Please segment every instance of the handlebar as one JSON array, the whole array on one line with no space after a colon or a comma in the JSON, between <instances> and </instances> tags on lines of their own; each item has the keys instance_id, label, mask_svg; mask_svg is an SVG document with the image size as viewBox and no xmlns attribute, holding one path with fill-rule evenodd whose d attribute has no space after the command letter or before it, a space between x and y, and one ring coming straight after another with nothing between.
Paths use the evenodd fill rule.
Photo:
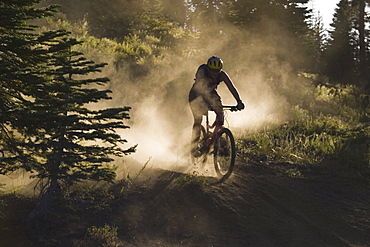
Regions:
<instances>
[{"instance_id":1,"label":"handlebar","mask_svg":"<svg viewBox=\"0 0 370 247\"><path fill-rule=\"evenodd\" d=\"M222 106L223 109L229 110L233 112L234 111L238 111L237 106Z\"/></svg>"},{"instance_id":2,"label":"handlebar","mask_svg":"<svg viewBox=\"0 0 370 247\"><path fill-rule=\"evenodd\" d=\"M231 106L223 105L222 107L223 109L232 111L232 112L236 111L240 111L243 109L238 109L237 106ZM211 105L209 109L209 111L214 111L214 107Z\"/></svg>"}]
</instances>

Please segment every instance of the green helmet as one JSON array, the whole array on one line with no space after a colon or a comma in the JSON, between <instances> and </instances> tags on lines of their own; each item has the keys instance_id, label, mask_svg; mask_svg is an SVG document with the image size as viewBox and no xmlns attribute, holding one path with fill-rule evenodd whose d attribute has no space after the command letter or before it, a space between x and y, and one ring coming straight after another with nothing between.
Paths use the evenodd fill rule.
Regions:
<instances>
[{"instance_id":1,"label":"green helmet","mask_svg":"<svg viewBox=\"0 0 370 247\"><path fill-rule=\"evenodd\" d=\"M220 58L216 56L213 56L208 59L207 64L210 69L221 70L223 67L223 62Z\"/></svg>"}]
</instances>

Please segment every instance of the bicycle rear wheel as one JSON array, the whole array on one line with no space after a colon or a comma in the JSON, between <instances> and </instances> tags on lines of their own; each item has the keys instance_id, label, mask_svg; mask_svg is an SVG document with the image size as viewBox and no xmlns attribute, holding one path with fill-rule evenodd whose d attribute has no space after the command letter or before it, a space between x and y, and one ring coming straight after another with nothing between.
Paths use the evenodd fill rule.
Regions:
<instances>
[{"instance_id":1,"label":"bicycle rear wheel","mask_svg":"<svg viewBox=\"0 0 370 247\"><path fill-rule=\"evenodd\" d=\"M224 128L219 131L218 137L215 141L214 146L214 164L215 170L217 174L221 181L225 181L231 174L233 170L235 163L236 151L234 138L230 130L226 128Z\"/></svg>"},{"instance_id":2,"label":"bicycle rear wheel","mask_svg":"<svg viewBox=\"0 0 370 247\"><path fill-rule=\"evenodd\" d=\"M196 147L193 147L196 149L191 151L191 161L193 165L198 165L204 163L206 160L207 153L206 146L206 132L204 126L201 125L200 128L200 137Z\"/></svg>"}]
</instances>

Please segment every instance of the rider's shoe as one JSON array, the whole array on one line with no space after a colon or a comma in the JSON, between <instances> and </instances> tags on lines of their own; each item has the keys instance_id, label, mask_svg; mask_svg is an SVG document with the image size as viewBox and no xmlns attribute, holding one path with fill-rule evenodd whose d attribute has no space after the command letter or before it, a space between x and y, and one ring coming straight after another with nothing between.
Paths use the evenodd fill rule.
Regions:
<instances>
[{"instance_id":1,"label":"rider's shoe","mask_svg":"<svg viewBox=\"0 0 370 247\"><path fill-rule=\"evenodd\" d=\"M201 156L202 154L202 153L199 148L193 148L191 151L191 155L195 158L197 158Z\"/></svg>"},{"instance_id":2,"label":"rider's shoe","mask_svg":"<svg viewBox=\"0 0 370 247\"><path fill-rule=\"evenodd\" d=\"M201 152L197 151L193 152L192 151L192 156L195 158L197 158L201 156L202 155Z\"/></svg>"}]
</instances>

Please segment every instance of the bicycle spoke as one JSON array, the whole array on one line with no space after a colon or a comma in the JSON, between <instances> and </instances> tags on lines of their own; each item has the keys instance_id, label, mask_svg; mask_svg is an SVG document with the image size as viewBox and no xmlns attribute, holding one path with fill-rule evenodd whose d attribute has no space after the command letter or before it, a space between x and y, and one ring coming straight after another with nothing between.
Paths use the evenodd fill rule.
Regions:
<instances>
[{"instance_id":1,"label":"bicycle spoke","mask_svg":"<svg viewBox=\"0 0 370 247\"><path fill-rule=\"evenodd\" d=\"M225 128L223 128L219 133L219 138L215 141L214 162L215 169L218 176L223 180L224 180L230 176L232 172L234 166L235 160L235 144L234 139L230 130Z\"/></svg>"}]
</instances>

